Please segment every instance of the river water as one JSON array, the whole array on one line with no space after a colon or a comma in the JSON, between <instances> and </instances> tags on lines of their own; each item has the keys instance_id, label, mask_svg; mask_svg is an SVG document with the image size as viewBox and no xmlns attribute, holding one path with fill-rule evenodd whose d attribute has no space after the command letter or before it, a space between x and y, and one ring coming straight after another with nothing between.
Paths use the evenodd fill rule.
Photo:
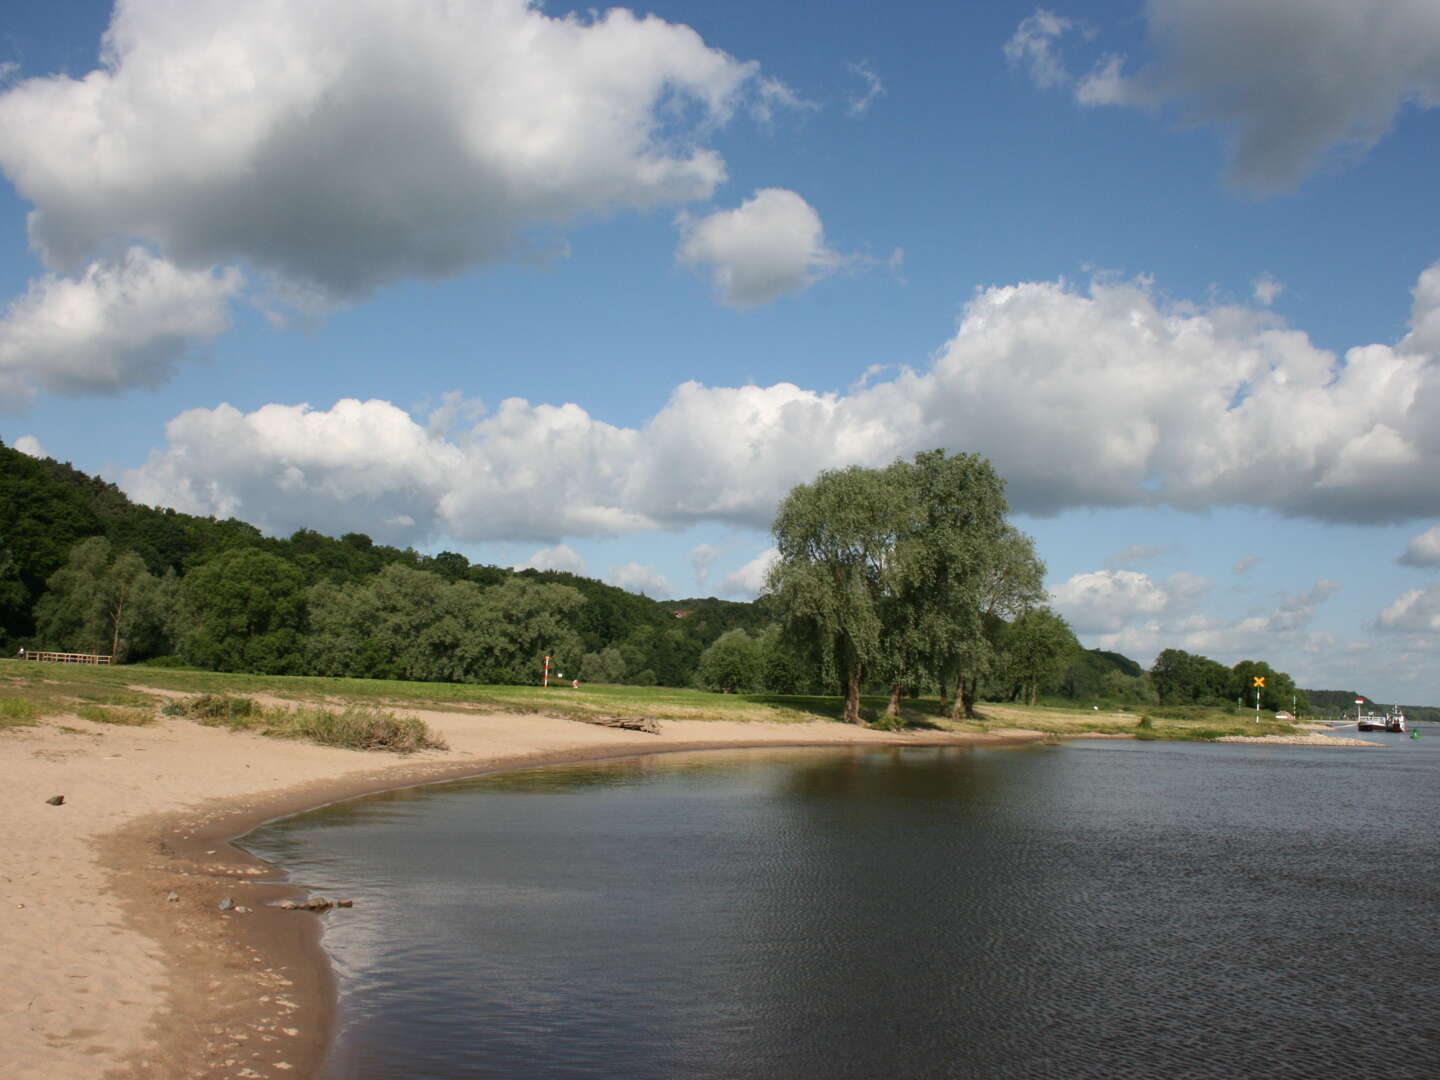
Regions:
<instances>
[{"instance_id":1,"label":"river water","mask_svg":"<svg viewBox=\"0 0 1440 1080\"><path fill-rule=\"evenodd\" d=\"M305 814L252 833L243 844L315 892L355 898L357 907L323 916L341 987L341 1028L326 1075L345 1080L499 1078L1031 1078L1440 1077L1440 728L1423 726L1420 740L1378 734L1378 750L1098 740L1028 748L843 749L729 751L552 767L378 796Z\"/></svg>"}]
</instances>

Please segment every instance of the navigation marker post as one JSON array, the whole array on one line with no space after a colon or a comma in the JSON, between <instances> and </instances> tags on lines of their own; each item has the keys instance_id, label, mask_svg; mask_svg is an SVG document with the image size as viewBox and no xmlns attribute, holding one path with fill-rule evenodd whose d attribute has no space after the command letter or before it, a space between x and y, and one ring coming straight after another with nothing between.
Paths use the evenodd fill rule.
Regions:
<instances>
[{"instance_id":1,"label":"navigation marker post","mask_svg":"<svg viewBox=\"0 0 1440 1080\"><path fill-rule=\"evenodd\" d=\"M1259 724L1260 698L1260 689L1265 686L1265 676L1253 676L1253 685L1255 689L1256 711L1255 723Z\"/></svg>"}]
</instances>

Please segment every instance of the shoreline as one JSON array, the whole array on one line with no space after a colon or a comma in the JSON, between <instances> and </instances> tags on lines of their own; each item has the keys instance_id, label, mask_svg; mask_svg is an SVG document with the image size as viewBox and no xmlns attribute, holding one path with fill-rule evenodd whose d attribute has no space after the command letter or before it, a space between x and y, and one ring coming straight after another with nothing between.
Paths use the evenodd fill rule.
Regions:
<instances>
[{"instance_id":1,"label":"shoreline","mask_svg":"<svg viewBox=\"0 0 1440 1080\"><path fill-rule=\"evenodd\" d=\"M0 897L10 918L0 923L0 947L12 960L12 978L0 986L0 1040L6 1077L22 1080L89 1075L120 1079L318 1077L333 1032L336 990L317 915L273 906L307 893L233 842L263 824L325 805L387 791L545 765L713 749L866 746L1007 746L1042 741L1045 735L1016 729L984 734L888 733L821 721L805 724L666 720L659 735L622 731L548 716L408 710L444 736L453 749L396 758L203 727L186 720L164 718L144 727L115 727L62 715L0 737L0 766L13 781L8 801L16 808L0 831L10 856L0 880ZM237 907L223 911L217 905L228 897Z\"/></svg>"}]
</instances>

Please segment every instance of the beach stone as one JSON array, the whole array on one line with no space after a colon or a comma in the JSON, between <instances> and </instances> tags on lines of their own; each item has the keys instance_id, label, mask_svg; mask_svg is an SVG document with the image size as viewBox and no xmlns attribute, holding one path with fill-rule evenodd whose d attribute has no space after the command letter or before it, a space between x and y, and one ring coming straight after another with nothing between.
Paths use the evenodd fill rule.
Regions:
<instances>
[{"instance_id":1,"label":"beach stone","mask_svg":"<svg viewBox=\"0 0 1440 1080\"><path fill-rule=\"evenodd\" d=\"M354 905L354 901L349 899L344 899L336 902L335 906L341 908L352 908Z\"/></svg>"},{"instance_id":2,"label":"beach stone","mask_svg":"<svg viewBox=\"0 0 1440 1080\"><path fill-rule=\"evenodd\" d=\"M279 907L285 910L297 910L300 906L296 901L289 899L279 902Z\"/></svg>"},{"instance_id":3,"label":"beach stone","mask_svg":"<svg viewBox=\"0 0 1440 1080\"><path fill-rule=\"evenodd\" d=\"M65 801L65 797L62 795L55 795L46 800L47 804L56 806L63 805Z\"/></svg>"},{"instance_id":4,"label":"beach stone","mask_svg":"<svg viewBox=\"0 0 1440 1080\"><path fill-rule=\"evenodd\" d=\"M217 905L218 909L222 911L228 911L234 909L236 906L232 898L228 897L224 897Z\"/></svg>"},{"instance_id":5,"label":"beach stone","mask_svg":"<svg viewBox=\"0 0 1440 1080\"><path fill-rule=\"evenodd\" d=\"M171 890L166 897L167 902L179 902L180 897L177 891Z\"/></svg>"}]
</instances>

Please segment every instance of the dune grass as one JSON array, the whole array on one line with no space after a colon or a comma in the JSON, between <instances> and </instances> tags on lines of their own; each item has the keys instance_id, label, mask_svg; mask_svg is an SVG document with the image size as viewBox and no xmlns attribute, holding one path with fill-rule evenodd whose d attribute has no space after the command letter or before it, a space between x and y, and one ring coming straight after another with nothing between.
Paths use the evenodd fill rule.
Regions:
<instances>
[{"instance_id":1,"label":"dune grass","mask_svg":"<svg viewBox=\"0 0 1440 1080\"><path fill-rule=\"evenodd\" d=\"M203 694L197 697L174 702L166 706L167 714L187 716L202 724L256 732L273 737L302 739L322 745L369 751L382 751L405 754L425 749L445 749L446 745L421 719L395 714L371 705L352 705L336 711L314 705L292 708L263 708L248 698L219 694Z\"/></svg>"}]
</instances>

